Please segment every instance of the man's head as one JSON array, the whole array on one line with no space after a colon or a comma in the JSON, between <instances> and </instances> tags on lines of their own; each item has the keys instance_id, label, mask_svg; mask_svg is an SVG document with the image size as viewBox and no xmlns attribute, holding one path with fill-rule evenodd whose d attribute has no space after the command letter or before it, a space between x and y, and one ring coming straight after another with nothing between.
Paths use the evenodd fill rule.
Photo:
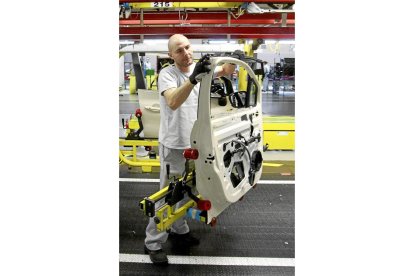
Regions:
<instances>
[{"instance_id":1,"label":"man's head","mask_svg":"<svg viewBox=\"0 0 414 276\"><path fill-rule=\"evenodd\" d=\"M174 34L176 35L172 35L169 39L168 46L169 53L168 54L175 62L178 66L183 68L188 67L193 63L193 51L191 47L191 45L188 39L184 36L180 34Z\"/></svg>"}]
</instances>

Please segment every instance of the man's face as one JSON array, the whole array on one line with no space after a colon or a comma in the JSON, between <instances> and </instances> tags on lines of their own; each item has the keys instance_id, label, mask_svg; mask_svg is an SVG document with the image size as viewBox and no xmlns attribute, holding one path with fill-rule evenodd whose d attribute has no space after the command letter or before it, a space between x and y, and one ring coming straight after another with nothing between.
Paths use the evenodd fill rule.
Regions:
<instances>
[{"instance_id":1,"label":"man's face","mask_svg":"<svg viewBox=\"0 0 414 276\"><path fill-rule=\"evenodd\" d=\"M193 62L193 51L190 43L187 39L183 38L178 40L174 44L170 52L169 51L169 56L174 60L176 64L182 67L186 67L190 66Z\"/></svg>"}]
</instances>

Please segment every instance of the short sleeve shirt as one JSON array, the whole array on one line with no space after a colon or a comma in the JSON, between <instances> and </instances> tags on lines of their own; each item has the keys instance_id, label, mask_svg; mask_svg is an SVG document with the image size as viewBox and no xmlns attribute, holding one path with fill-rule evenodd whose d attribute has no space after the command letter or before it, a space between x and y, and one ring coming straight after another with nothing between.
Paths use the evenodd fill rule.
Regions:
<instances>
[{"instance_id":1,"label":"short sleeve shirt","mask_svg":"<svg viewBox=\"0 0 414 276\"><path fill-rule=\"evenodd\" d=\"M160 94L160 119L159 142L167 147L177 149L182 149L190 147L190 136L194 123L197 118L198 99L200 84L195 85L186 101L181 106L175 110L173 110L168 106L163 94L163 92L171 88L178 88L186 81L194 70L195 64L193 63L190 67L190 71L186 73L181 72L175 65L171 65L161 70L161 71L158 77L158 91Z\"/></svg>"}]
</instances>

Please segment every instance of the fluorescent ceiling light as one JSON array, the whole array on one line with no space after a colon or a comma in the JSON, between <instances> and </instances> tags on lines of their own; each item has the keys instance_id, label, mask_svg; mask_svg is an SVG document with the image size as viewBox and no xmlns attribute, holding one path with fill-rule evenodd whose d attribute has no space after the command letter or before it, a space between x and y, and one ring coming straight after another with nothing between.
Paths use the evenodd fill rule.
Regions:
<instances>
[{"instance_id":1,"label":"fluorescent ceiling light","mask_svg":"<svg viewBox=\"0 0 414 276\"><path fill-rule=\"evenodd\" d=\"M295 44L295 40L281 40L280 39L279 44Z\"/></svg>"},{"instance_id":2,"label":"fluorescent ceiling light","mask_svg":"<svg viewBox=\"0 0 414 276\"><path fill-rule=\"evenodd\" d=\"M134 41L126 40L122 40L124 41L119 41L119 44L123 45L127 45L134 44Z\"/></svg>"},{"instance_id":3,"label":"fluorescent ceiling light","mask_svg":"<svg viewBox=\"0 0 414 276\"><path fill-rule=\"evenodd\" d=\"M144 40L143 44L150 45L155 45L166 44L167 46L168 42L168 39L144 39Z\"/></svg>"},{"instance_id":4,"label":"fluorescent ceiling light","mask_svg":"<svg viewBox=\"0 0 414 276\"><path fill-rule=\"evenodd\" d=\"M232 44L236 44L236 41L232 40L231 39L229 43L227 40L209 40L209 44L229 44L227 43Z\"/></svg>"},{"instance_id":5,"label":"fluorescent ceiling light","mask_svg":"<svg viewBox=\"0 0 414 276\"><path fill-rule=\"evenodd\" d=\"M264 44L278 44L276 43L283 44L295 44L295 40L280 40L270 39L266 39Z\"/></svg>"}]
</instances>

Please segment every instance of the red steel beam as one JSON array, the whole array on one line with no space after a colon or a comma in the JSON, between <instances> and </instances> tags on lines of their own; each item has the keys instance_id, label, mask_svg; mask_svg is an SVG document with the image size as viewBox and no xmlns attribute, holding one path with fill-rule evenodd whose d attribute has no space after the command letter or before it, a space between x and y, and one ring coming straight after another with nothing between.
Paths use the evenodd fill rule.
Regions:
<instances>
[{"instance_id":1,"label":"red steel beam","mask_svg":"<svg viewBox=\"0 0 414 276\"><path fill-rule=\"evenodd\" d=\"M295 2L295 0L256 0L252 2L259 3L265 3L284 4L294 4ZM146 2L150 2L152 1L138 0L119 0L119 3L135 3ZM170 2L196 2L193 0L178 0L176 1L167 1ZM230 0L226 1L223 2L242 2L244 1L236 0ZM198 2L216 2L218 1L210 0L203 0L201 1Z\"/></svg>"},{"instance_id":2,"label":"red steel beam","mask_svg":"<svg viewBox=\"0 0 414 276\"><path fill-rule=\"evenodd\" d=\"M233 35L233 34L246 35L255 35L290 34L294 35L295 29L294 27L119 27L119 34L126 35L155 35L159 34L164 35L171 35L179 33L181 34L188 35L192 34L193 35L201 34L210 35L224 35L228 34Z\"/></svg>"},{"instance_id":3,"label":"red steel beam","mask_svg":"<svg viewBox=\"0 0 414 276\"><path fill-rule=\"evenodd\" d=\"M251 34L247 35L239 34L234 34L236 35L231 35L231 39L251 39L255 38L270 39L295 39L295 35L293 34L272 34L268 35L264 34L254 34L256 35ZM203 34L204 35L199 34L197 35L186 35L187 38L192 39L205 39L209 38L220 39L227 39L227 35L223 35L215 34L217 35ZM169 35L144 35L144 39L167 39L171 36ZM119 39L128 40L140 40L140 35L119 35Z\"/></svg>"},{"instance_id":4,"label":"red steel beam","mask_svg":"<svg viewBox=\"0 0 414 276\"><path fill-rule=\"evenodd\" d=\"M181 13L175 12L145 13L144 11L144 20L179 20L180 16L189 20L227 20L228 12L193 12ZM256 20L258 19L263 20L278 20L282 19L282 13L264 13L262 14L244 14L239 17L238 16L238 20ZM140 13L132 13L128 20L140 20ZM291 13L287 13L287 19L295 19L295 13L293 12ZM231 23L235 20L232 16L231 18Z\"/></svg>"},{"instance_id":5,"label":"red steel beam","mask_svg":"<svg viewBox=\"0 0 414 276\"><path fill-rule=\"evenodd\" d=\"M200 19L186 20L184 21L176 19L177 20L144 20L143 25L160 25L179 24L183 23L192 24L227 24L227 19ZM239 25L240 24L252 24L256 25L261 24L267 25L268 24L274 25L275 24L281 24L281 20L269 19L265 20L259 19L235 19L230 21L232 25L233 24ZM119 25L140 25L142 21L138 20L132 20L126 19L128 20L119 20ZM289 25L293 25L296 21L293 19L289 19L285 21Z\"/></svg>"}]
</instances>

